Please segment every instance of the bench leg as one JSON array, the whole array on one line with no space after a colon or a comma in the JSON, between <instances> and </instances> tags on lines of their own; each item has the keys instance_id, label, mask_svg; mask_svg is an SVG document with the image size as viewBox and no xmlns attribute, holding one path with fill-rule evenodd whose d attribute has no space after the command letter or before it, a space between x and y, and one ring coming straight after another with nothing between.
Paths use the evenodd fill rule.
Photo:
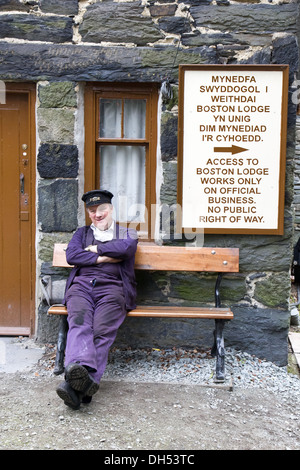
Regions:
<instances>
[{"instance_id":1,"label":"bench leg","mask_svg":"<svg viewBox=\"0 0 300 470\"><path fill-rule=\"evenodd\" d=\"M56 357L55 362L54 373L55 375L59 375L63 373L64 371L64 359L67 336L68 328L67 316L65 315L61 315L60 320L58 336L57 347Z\"/></svg>"},{"instance_id":2,"label":"bench leg","mask_svg":"<svg viewBox=\"0 0 300 470\"><path fill-rule=\"evenodd\" d=\"M219 273L216 280L215 289L215 307L220 308L221 306L220 291L220 287L223 276L223 273Z\"/></svg>"},{"instance_id":3,"label":"bench leg","mask_svg":"<svg viewBox=\"0 0 300 470\"><path fill-rule=\"evenodd\" d=\"M214 340L214 344L211 351L212 356L216 357L216 373L215 382L225 382L225 353L224 342L223 331L225 323L225 320L216 319L215 322Z\"/></svg>"}]
</instances>

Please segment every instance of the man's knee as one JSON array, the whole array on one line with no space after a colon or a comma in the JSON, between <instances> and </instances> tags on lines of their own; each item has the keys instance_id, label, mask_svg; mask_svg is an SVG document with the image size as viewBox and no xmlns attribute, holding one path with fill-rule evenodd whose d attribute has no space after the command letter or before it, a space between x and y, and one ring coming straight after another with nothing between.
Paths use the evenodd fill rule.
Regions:
<instances>
[{"instance_id":1,"label":"man's knee","mask_svg":"<svg viewBox=\"0 0 300 470\"><path fill-rule=\"evenodd\" d=\"M89 321L89 319L91 308L89 301L85 298L78 296L71 296L67 301L68 317L71 322L76 325L84 325L85 321Z\"/></svg>"},{"instance_id":2,"label":"man's knee","mask_svg":"<svg viewBox=\"0 0 300 470\"><path fill-rule=\"evenodd\" d=\"M76 325L80 326L84 324L85 315L86 313L86 309L82 308L77 308L79 309L73 309L72 313L69 313L69 317L72 322Z\"/></svg>"},{"instance_id":3,"label":"man's knee","mask_svg":"<svg viewBox=\"0 0 300 470\"><path fill-rule=\"evenodd\" d=\"M114 293L116 294L110 294L104 297L107 304L114 305L115 305L123 309L125 305L125 300L123 295L118 293Z\"/></svg>"}]
</instances>

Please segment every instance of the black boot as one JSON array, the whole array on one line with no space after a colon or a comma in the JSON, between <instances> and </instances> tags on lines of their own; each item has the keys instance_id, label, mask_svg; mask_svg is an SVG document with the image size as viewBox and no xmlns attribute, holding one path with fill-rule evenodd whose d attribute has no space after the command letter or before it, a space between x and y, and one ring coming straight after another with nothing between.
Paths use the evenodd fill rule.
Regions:
<instances>
[{"instance_id":1,"label":"black boot","mask_svg":"<svg viewBox=\"0 0 300 470\"><path fill-rule=\"evenodd\" d=\"M73 389L79 392L85 396L91 396L95 394L98 390L99 386L93 379L90 375L87 369L83 366L79 364L75 363L70 363L65 369L65 379Z\"/></svg>"},{"instance_id":2,"label":"black boot","mask_svg":"<svg viewBox=\"0 0 300 470\"><path fill-rule=\"evenodd\" d=\"M82 403L85 404L89 404L92 400L92 396L88 396L86 395L82 397Z\"/></svg>"},{"instance_id":3,"label":"black boot","mask_svg":"<svg viewBox=\"0 0 300 470\"><path fill-rule=\"evenodd\" d=\"M79 409L81 401L81 395L72 388L67 382L63 381L59 385L56 390L57 393L59 397L63 400L66 405L75 410Z\"/></svg>"}]
</instances>

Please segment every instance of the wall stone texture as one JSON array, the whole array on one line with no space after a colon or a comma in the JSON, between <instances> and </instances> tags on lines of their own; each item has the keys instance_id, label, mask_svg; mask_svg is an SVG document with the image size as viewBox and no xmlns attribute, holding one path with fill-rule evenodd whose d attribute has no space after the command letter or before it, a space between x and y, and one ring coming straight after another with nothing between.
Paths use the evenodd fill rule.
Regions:
<instances>
[{"instance_id":1,"label":"wall stone texture","mask_svg":"<svg viewBox=\"0 0 300 470\"><path fill-rule=\"evenodd\" d=\"M283 236L249 235L207 235L204 239L204 246L240 247L240 273L224 276L221 289L223 303L232 307L236 318L225 327L226 344L271 360L280 365L285 365L287 360L287 336L289 325L290 268L295 237L294 228L300 227L300 195L294 196L294 168L296 172L296 187L299 188L299 136L296 143L296 120L297 104L294 99L299 74L299 2L285 1L175 0L112 1L78 0L0 0L0 81L34 81L37 86L37 210L38 268L37 277L50 276L57 282L67 276L66 270L54 270L51 265L53 243L61 241L68 242L78 225L81 169L78 139L78 115L80 111L80 88L87 82L169 82L173 92L171 97L163 99L160 111L160 130L159 141L163 178L158 200L162 204L176 204L177 192L178 64L275 64L288 63L290 67L285 209L285 230ZM117 340L119 346L158 347L176 346L191 347L209 347L212 343L212 323L208 321L142 319L127 319L121 328ZM174 304L193 305L213 303L212 294L215 281L213 275L139 272L137 276L139 287L139 301L150 304L170 302ZM58 319L46 317L47 306L39 293L37 337L42 341L56 341ZM173 240L173 244L184 242Z\"/></svg>"}]
</instances>

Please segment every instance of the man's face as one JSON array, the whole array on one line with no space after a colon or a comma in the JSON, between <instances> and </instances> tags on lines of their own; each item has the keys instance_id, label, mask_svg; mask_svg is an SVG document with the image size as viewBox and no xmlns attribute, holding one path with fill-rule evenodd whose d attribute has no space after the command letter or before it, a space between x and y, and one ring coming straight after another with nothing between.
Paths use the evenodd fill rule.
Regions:
<instances>
[{"instance_id":1,"label":"man's face","mask_svg":"<svg viewBox=\"0 0 300 470\"><path fill-rule=\"evenodd\" d=\"M89 217L94 225L96 227L100 230L106 230L111 226L112 222L112 215L113 209L111 205L109 204L101 204L99 205L91 206L87 208Z\"/></svg>"}]
</instances>

